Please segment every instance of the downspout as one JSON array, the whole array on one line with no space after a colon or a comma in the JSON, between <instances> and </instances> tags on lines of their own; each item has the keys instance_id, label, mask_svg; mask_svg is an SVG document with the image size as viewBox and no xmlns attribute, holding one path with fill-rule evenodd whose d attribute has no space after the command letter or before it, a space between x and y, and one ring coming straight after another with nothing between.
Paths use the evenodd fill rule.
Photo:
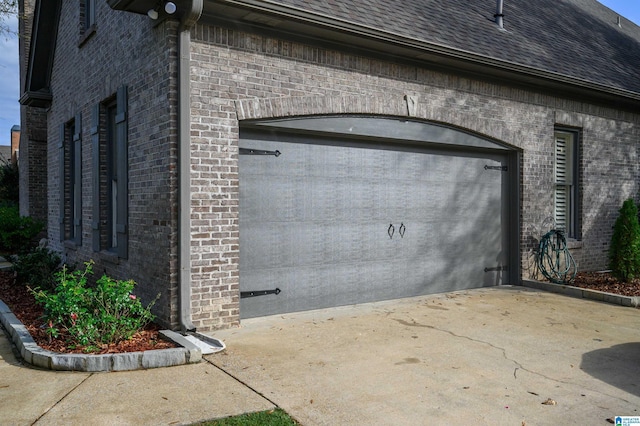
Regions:
<instances>
[{"instance_id":1,"label":"downspout","mask_svg":"<svg viewBox=\"0 0 640 426\"><path fill-rule=\"evenodd\" d=\"M196 327L192 324L191 307L191 265L190 254L191 228L190 224L191 206L190 175L190 124L191 120L190 107L190 56L191 30L201 16L203 9L203 0L191 0L190 9L182 17L178 32L179 41L178 50L179 57L178 86L179 103L178 108L178 152L179 162L178 166L179 174L179 222L178 226L179 242L178 260L179 264L179 303L181 332L195 332Z\"/></svg>"}]
</instances>

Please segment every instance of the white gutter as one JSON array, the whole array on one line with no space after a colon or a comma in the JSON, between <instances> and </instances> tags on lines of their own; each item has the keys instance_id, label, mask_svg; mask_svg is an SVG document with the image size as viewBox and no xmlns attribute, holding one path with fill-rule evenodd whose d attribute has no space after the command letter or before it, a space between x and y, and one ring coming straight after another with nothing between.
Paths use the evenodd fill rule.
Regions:
<instances>
[{"instance_id":1,"label":"white gutter","mask_svg":"<svg viewBox=\"0 0 640 426\"><path fill-rule=\"evenodd\" d=\"M190 168L190 125L191 121L190 108L190 55L191 29L201 16L203 8L203 0L192 0L190 10L184 14L180 22L178 51L179 57L178 84L179 103L178 114L178 152L179 162L178 166L179 174L179 215L178 219L179 249L178 255L179 271L179 294L180 326L182 331L194 332L196 327L192 324L191 311L191 271L190 248L191 223L190 219L191 211Z\"/></svg>"}]
</instances>

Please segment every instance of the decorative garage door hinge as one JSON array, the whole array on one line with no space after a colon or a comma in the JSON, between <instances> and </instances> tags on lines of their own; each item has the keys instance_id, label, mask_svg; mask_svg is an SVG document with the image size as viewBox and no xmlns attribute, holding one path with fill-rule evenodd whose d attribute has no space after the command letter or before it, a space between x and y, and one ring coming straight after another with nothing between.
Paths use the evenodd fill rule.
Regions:
<instances>
[{"instance_id":1,"label":"decorative garage door hinge","mask_svg":"<svg viewBox=\"0 0 640 426\"><path fill-rule=\"evenodd\" d=\"M484 271L487 272L492 272L496 271L498 272L503 271L507 271L508 269L509 268L505 265L506 266L500 266L488 268L489 267L484 268Z\"/></svg>"},{"instance_id":2,"label":"decorative garage door hinge","mask_svg":"<svg viewBox=\"0 0 640 426\"><path fill-rule=\"evenodd\" d=\"M239 154L242 155L272 155L276 157L277 157L282 154L279 150L274 151L260 150L243 148L239 148Z\"/></svg>"},{"instance_id":3,"label":"decorative garage door hinge","mask_svg":"<svg viewBox=\"0 0 640 426\"><path fill-rule=\"evenodd\" d=\"M485 165L484 168L486 170L496 170L505 172L508 171L508 166L493 166Z\"/></svg>"},{"instance_id":4,"label":"decorative garage door hinge","mask_svg":"<svg viewBox=\"0 0 640 426\"><path fill-rule=\"evenodd\" d=\"M271 290L266 290L248 291L240 292L240 298L246 298L251 297L262 296L272 294L278 295L282 291L278 288Z\"/></svg>"}]
</instances>

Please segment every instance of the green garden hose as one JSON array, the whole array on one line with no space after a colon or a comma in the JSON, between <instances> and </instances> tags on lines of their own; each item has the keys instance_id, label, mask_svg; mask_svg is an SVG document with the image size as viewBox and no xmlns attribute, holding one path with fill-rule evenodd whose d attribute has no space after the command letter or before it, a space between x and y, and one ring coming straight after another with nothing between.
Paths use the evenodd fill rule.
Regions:
<instances>
[{"instance_id":1,"label":"green garden hose","mask_svg":"<svg viewBox=\"0 0 640 426\"><path fill-rule=\"evenodd\" d=\"M551 230L544 235L540 241L538 252L538 265L544 277L554 283L561 284L565 284L573 281L577 273L577 265L567 247L567 243L563 231L559 230Z\"/></svg>"}]
</instances>

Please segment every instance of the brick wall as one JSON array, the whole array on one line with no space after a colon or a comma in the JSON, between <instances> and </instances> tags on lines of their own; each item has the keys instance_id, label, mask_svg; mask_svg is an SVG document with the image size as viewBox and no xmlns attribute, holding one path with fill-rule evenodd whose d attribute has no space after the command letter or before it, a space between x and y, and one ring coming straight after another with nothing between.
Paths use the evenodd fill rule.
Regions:
<instances>
[{"instance_id":1,"label":"brick wall","mask_svg":"<svg viewBox=\"0 0 640 426\"><path fill-rule=\"evenodd\" d=\"M211 26L199 25L194 29L191 56L191 266L193 323L202 331L238 325L239 317L238 141L241 120L313 114L363 113L396 116L407 116L406 94L418 99L414 118L446 123L505 143L522 152L520 247L525 255L540 236L546 219L553 214L553 191L554 125L580 128L584 146L580 163L582 191L582 240L574 244L573 252L583 270L605 268L611 228L623 199L638 196L638 161L639 115L407 65ZM52 81L54 100L47 116L49 241L53 247L61 251L71 263L96 259L96 271L137 281L142 299L151 300L159 290L162 296L154 309L166 326L177 327L178 242L177 141L177 23L169 20L155 27L148 17L110 10L105 2L97 2L95 33L83 34L78 2L63 2ZM129 89L129 259L123 260L91 250L91 107L113 96L122 84ZM76 247L59 241L59 224L58 127L82 113L82 206L82 245Z\"/></svg>"},{"instance_id":2,"label":"brick wall","mask_svg":"<svg viewBox=\"0 0 640 426\"><path fill-rule=\"evenodd\" d=\"M80 2L63 1L51 86L54 97L47 119L48 136L48 192L49 200L48 235L51 247L63 253L67 262L79 264L93 258L96 263L94 270L97 276L105 272L118 279L133 279L139 284L136 291L145 303L161 294L153 310L163 325L174 328L178 327L177 304L177 138L176 112L177 80L177 21L166 21L155 27L149 17L111 10L105 2L96 2L96 16L95 31L83 28ZM114 97L120 86L128 87L128 154L129 214L128 259L119 259L113 253L92 251L92 176L91 113L94 106ZM58 138L60 125L74 118L81 113L82 138L82 243L78 246L59 240L60 184ZM102 219L101 226L107 226Z\"/></svg>"},{"instance_id":3,"label":"brick wall","mask_svg":"<svg viewBox=\"0 0 640 426\"><path fill-rule=\"evenodd\" d=\"M42 108L21 106L21 127L20 138L20 148L18 161L20 177L19 195L20 199L20 214L24 216L30 216L46 224L48 211L47 194L47 147L46 124L46 110Z\"/></svg>"},{"instance_id":4,"label":"brick wall","mask_svg":"<svg viewBox=\"0 0 640 426\"><path fill-rule=\"evenodd\" d=\"M48 212L47 195L47 143L46 110L41 108L21 106L21 131L19 135L19 157L18 161L20 174L19 196L20 200L20 214L24 216L30 216L46 224ZM19 15L25 18L19 20L20 82L21 91L25 86L25 82L28 60L27 53L30 45L32 29L32 18L35 0L20 0L19 5Z\"/></svg>"},{"instance_id":5,"label":"brick wall","mask_svg":"<svg viewBox=\"0 0 640 426\"><path fill-rule=\"evenodd\" d=\"M223 28L200 25L196 28L192 50L192 267L194 324L202 328L224 327L238 323L238 173L237 166L240 120L315 114L357 113L407 116L406 95L418 96L416 118L445 123L502 141L522 151L521 226L520 237L523 256L545 230L545 219L553 216L554 125L579 127L584 138L580 168L582 191L582 240L571 246L582 271L605 268L611 229L621 203L627 197L638 197L638 147L640 115L438 72L409 65L403 65Z\"/></svg>"}]
</instances>

